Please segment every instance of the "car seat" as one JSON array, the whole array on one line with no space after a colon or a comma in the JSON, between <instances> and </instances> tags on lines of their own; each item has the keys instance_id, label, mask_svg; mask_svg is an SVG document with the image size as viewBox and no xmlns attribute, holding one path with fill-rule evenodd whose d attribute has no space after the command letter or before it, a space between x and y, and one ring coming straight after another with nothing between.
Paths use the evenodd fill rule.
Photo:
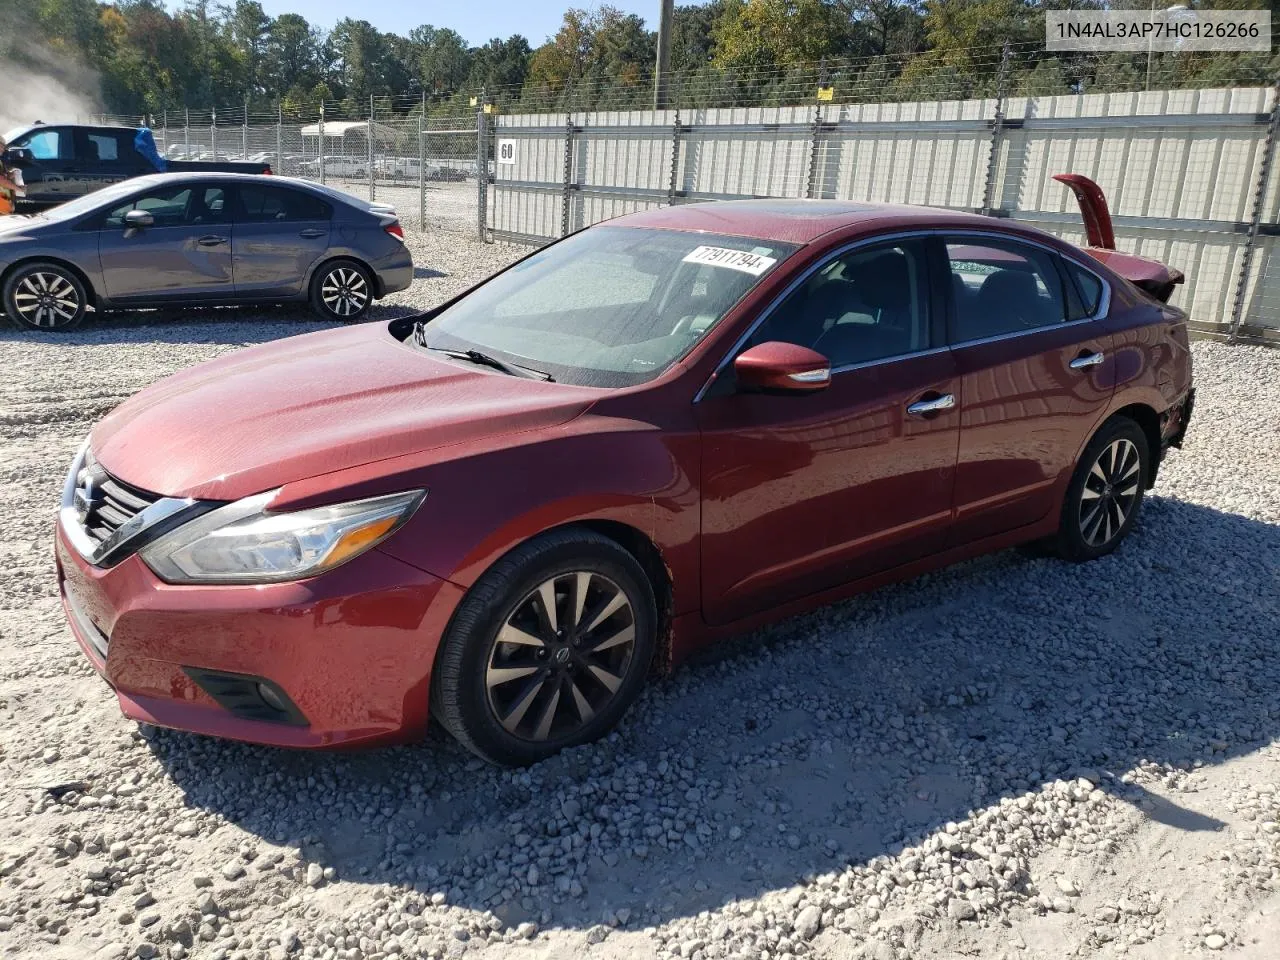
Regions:
<instances>
[{"instance_id":1,"label":"car seat","mask_svg":"<svg viewBox=\"0 0 1280 960\"><path fill-rule=\"evenodd\" d=\"M982 338L1024 329L1031 329L1049 324L1062 319L1062 315L1055 316L1055 302L1040 295L1035 274L1027 271L1005 269L992 274L985 280L980 288L967 318L965 338Z\"/></svg>"},{"instance_id":2,"label":"car seat","mask_svg":"<svg viewBox=\"0 0 1280 960\"><path fill-rule=\"evenodd\" d=\"M835 365L868 361L911 352L913 323L911 270L905 252L890 250L848 263L842 283L843 289L833 288L828 296L842 295L842 300L824 311L828 315L823 330L815 342L814 349L830 358ZM846 320L850 313L862 315L869 320Z\"/></svg>"}]
</instances>

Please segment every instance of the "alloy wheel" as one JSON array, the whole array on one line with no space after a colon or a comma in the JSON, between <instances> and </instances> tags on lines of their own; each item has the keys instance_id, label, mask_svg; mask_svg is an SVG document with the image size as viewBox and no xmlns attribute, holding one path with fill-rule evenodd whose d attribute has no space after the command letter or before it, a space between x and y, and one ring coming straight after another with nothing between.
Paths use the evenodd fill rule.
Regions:
<instances>
[{"instance_id":1,"label":"alloy wheel","mask_svg":"<svg viewBox=\"0 0 1280 960\"><path fill-rule=\"evenodd\" d=\"M326 275L321 285L321 297L327 309L337 317L350 317L358 314L363 310L369 299L369 291L367 282L361 272L351 267L337 267Z\"/></svg>"},{"instance_id":2,"label":"alloy wheel","mask_svg":"<svg viewBox=\"0 0 1280 960\"><path fill-rule=\"evenodd\" d=\"M1115 440L1103 449L1089 471L1081 491L1079 510L1079 525L1082 538L1091 547L1100 547L1107 543L1121 531L1134 508L1139 496L1142 481L1141 460L1137 447L1131 440L1122 437Z\"/></svg>"},{"instance_id":3,"label":"alloy wheel","mask_svg":"<svg viewBox=\"0 0 1280 960\"><path fill-rule=\"evenodd\" d=\"M74 285L66 278L58 273L39 271L27 275L19 281L12 295L15 309L24 322L34 327L54 328L74 321L81 307L80 298Z\"/></svg>"},{"instance_id":4,"label":"alloy wheel","mask_svg":"<svg viewBox=\"0 0 1280 960\"><path fill-rule=\"evenodd\" d=\"M485 680L489 707L495 720L510 734L521 739L540 742L568 737L585 725L614 698L630 668L636 645L636 620L630 599L618 584L597 572L575 571L551 577L522 599L497 633L488 658Z\"/></svg>"}]
</instances>

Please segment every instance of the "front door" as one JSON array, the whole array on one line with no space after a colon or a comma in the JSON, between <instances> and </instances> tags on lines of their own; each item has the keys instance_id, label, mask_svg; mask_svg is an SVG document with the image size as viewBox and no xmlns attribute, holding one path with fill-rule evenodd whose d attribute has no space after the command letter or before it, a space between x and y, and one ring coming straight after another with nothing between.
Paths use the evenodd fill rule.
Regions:
<instances>
[{"instance_id":1,"label":"front door","mask_svg":"<svg viewBox=\"0 0 1280 960\"><path fill-rule=\"evenodd\" d=\"M951 542L955 545L1006 532L1037 522L1059 507L1059 491L1079 451L1112 397L1115 377L1111 338L1093 317L1104 310L1102 281L1042 246L986 235L954 235L945 239L952 303L950 336L960 376L961 429L956 484L956 519Z\"/></svg>"},{"instance_id":2,"label":"front door","mask_svg":"<svg viewBox=\"0 0 1280 960\"><path fill-rule=\"evenodd\" d=\"M161 187L126 201L108 212L99 231L99 250L104 281L109 299L118 303L213 300L232 299L232 229L223 185L182 183ZM126 228L123 216L133 208L151 213L154 224L140 229Z\"/></svg>"},{"instance_id":3,"label":"front door","mask_svg":"<svg viewBox=\"0 0 1280 960\"><path fill-rule=\"evenodd\" d=\"M325 254L331 243L331 206L312 193L282 186L259 184L242 184L238 189L234 262L234 280L237 297L293 296L299 292L313 265Z\"/></svg>"},{"instance_id":4,"label":"front door","mask_svg":"<svg viewBox=\"0 0 1280 960\"><path fill-rule=\"evenodd\" d=\"M831 359L831 386L820 392L802 395L764 395L737 391L730 366L696 407L702 438L702 576L704 613L711 622L721 624L910 561L941 548L950 524L960 415L955 405L960 388L953 359L945 347L930 292L926 241L917 238L858 246L823 262L768 313L743 347L778 340L809 346Z\"/></svg>"},{"instance_id":5,"label":"front door","mask_svg":"<svg viewBox=\"0 0 1280 960\"><path fill-rule=\"evenodd\" d=\"M21 166L26 187L24 192L28 201L43 203L62 203L87 191L80 179L75 161L73 139L69 128L53 127L40 127L8 144L9 148L25 148L32 158Z\"/></svg>"}]
</instances>

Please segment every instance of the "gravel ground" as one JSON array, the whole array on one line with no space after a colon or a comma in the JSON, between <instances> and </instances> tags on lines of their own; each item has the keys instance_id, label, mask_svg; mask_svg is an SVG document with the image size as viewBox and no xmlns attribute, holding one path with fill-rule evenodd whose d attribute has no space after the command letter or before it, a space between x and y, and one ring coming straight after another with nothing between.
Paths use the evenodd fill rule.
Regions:
<instances>
[{"instance_id":1,"label":"gravel ground","mask_svg":"<svg viewBox=\"0 0 1280 960\"><path fill-rule=\"evenodd\" d=\"M172 371L239 346L322 327L298 312L209 311L200 318L115 317L59 339L0 332L6 372L0 403L0 955L51 958L564 958L1013 957L1280 958L1280 351L1196 344L1199 403L1185 453L1172 453L1136 534L1113 556L1083 567L1001 553L760 631L652 685L616 735L521 772L486 768L439 735L423 745L364 753L300 754L228 743L129 724L73 645L58 610L50 546L52 510L67 462L90 425L131 392ZM522 251L438 236L411 238L423 277L378 311L381 317L438 301Z\"/></svg>"}]
</instances>

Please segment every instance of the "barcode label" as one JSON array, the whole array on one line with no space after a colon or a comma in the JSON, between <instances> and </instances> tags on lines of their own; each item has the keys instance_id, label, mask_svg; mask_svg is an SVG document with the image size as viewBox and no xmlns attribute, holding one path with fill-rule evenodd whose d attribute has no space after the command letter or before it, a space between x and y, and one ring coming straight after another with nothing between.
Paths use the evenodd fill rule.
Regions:
<instances>
[{"instance_id":1,"label":"barcode label","mask_svg":"<svg viewBox=\"0 0 1280 960\"><path fill-rule=\"evenodd\" d=\"M759 276L776 263L777 259L744 251L712 246L699 246L683 258L684 262L694 263L721 267Z\"/></svg>"}]
</instances>

